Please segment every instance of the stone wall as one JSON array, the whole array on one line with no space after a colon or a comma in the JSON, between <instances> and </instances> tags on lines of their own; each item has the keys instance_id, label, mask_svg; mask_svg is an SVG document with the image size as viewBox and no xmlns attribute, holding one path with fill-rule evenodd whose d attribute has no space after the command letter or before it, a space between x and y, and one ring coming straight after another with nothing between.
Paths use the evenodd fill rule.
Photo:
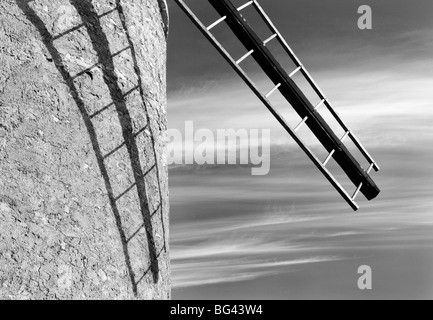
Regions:
<instances>
[{"instance_id":1,"label":"stone wall","mask_svg":"<svg viewBox=\"0 0 433 320\"><path fill-rule=\"evenodd\" d=\"M170 299L170 274L168 242L168 194L167 169L164 158L166 122L166 52L167 18L164 0L1 0L0 5L0 299Z\"/></svg>"}]
</instances>

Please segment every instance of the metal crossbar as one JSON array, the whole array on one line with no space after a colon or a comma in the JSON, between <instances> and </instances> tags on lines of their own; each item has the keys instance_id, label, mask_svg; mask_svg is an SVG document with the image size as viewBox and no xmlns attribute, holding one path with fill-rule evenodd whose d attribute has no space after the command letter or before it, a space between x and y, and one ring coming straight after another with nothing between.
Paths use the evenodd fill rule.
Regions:
<instances>
[{"instance_id":1,"label":"metal crossbar","mask_svg":"<svg viewBox=\"0 0 433 320\"><path fill-rule=\"evenodd\" d=\"M302 72L309 83L322 100L323 99L327 107L331 113L340 125L344 130L345 132L349 132L350 130L345 124L342 120L338 114L332 107L329 101L326 97L323 92L314 80L306 68L302 66L301 62L284 38L272 22L263 9L256 0L254 0L254 5L260 15L271 30L277 35L277 39L297 66L302 67ZM378 165L364 147L355 136L351 131L350 133L350 137L354 143L363 154L376 171L376 172L380 171L380 167Z\"/></svg>"},{"instance_id":2,"label":"metal crossbar","mask_svg":"<svg viewBox=\"0 0 433 320\"><path fill-rule=\"evenodd\" d=\"M363 193L369 201L377 196L380 191L369 175L372 169L378 171L379 167L366 150L344 123L339 116L332 108L328 100L279 32L256 0L250 1L238 8L233 5L230 0L208 0L222 17L207 27L203 24L190 8L185 4L184 0L174 0L178 5L256 95L277 120L296 142L333 186L354 210L360 209L355 200L359 193ZM249 52L238 60L234 59L210 32L212 28L225 21ZM275 87L265 95L261 92L239 65L243 61L251 55L274 83ZM278 89L303 119L293 130L268 99ZM239 12L252 4L272 32L272 36L264 41L260 40ZM303 125L307 125L310 129L328 150L329 154L324 162L320 161L296 133ZM277 39L291 58L297 67L289 76L265 47L273 39ZM341 166L348 176L357 187L355 193L351 197L326 167L332 157ZM291 78L300 71L319 96L321 100L315 107L309 102ZM324 120L316 111L324 104L339 123L343 128L346 134L341 138L336 137ZM364 170L354 158L343 144L344 140L350 137L355 144L370 163L368 170Z\"/></svg>"}]
</instances>

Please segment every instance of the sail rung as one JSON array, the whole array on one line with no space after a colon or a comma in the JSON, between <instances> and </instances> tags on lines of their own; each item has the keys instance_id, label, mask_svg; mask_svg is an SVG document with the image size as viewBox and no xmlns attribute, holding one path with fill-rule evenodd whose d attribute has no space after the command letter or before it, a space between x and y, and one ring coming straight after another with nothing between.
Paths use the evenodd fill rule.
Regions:
<instances>
[{"instance_id":1,"label":"sail rung","mask_svg":"<svg viewBox=\"0 0 433 320\"><path fill-rule=\"evenodd\" d=\"M278 83L275 87L266 94L265 97L268 98L281 86L281 83Z\"/></svg>"},{"instance_id":2,"label":"sail rung","mask_svg":"<svg viewBox=\"0 0 433 320\"><path fill-rule=\"evenodd\" d=\"M326 99L326 98L322 99L314 108L315 111L316 109L316 111L325 103Z\"/></svg>"},{"instance_id":3,"label":"sail rung","mask_svg":"<svg viewBox=\"0 0 433 320\"><path fill-rule=\"evenodd\" d=\"M243 56L238 60L237 59L236 64L238 64L238 65L247 58L254 53L254 50L251 50Z\"/></svg>"},{"instance_id":4,"label":"sail rung","mask_svg":"<svg viewBox=\"0 0 433 320\"><path fill-rule=\"evenodd\" d=\"M241 6L237 8L237 12L238 10L239 12L246 8L252 4L254 3L254 1L250 1Z\"/></svg>"},{"instance_id":5,"label":"sail rung","mask_svg":"<svg viewBox=\"0 0 433 320\"><path fill-rule=\"evenodd\" d=\"M351 134L351 131L350 130L346 132L340 140L342 142L344 142L347 137Z\"/></svg>"},{"instance_id":6,"label":"sail rung","mask_svg":"<svg viewBox=\"0 0 433 320\"><path fill-rule=\"evenodd\" d=\"M295 127L294 132L296 132L305 124L308 119L308 116L306 117Z\"/></svg>"},{"instance_id":7,"label":"sail rung","mask_svg":"<svg viewBox=\"0 0 433 320\"><path fill-rule=\"evenodd\" d=\"M274 34L265 40L264 39L263 45L265 45L277 37L279 35L276 33Z\"/></svg>"},{"instance_id":8,"label":"sail rung","mask_svg":"<svg viewBox=\"0 0 433 320\"><path fill-rule=\"evenodd\" d=\"M331 151L328 156L323 163L323 166L326 166L334 154L336 150L335 149Z\"/></svg>"},{"instance_id":9,"label":"sail rung","mask_svg":"<svg viewBox=\"0 0 433 320\"><path fill-rule=\"evenodd\" d=\"M223 16L223 17L217 20L206 28L207 31L209 31L216 26L222 22L227 19L227 16Z\"/></svg>"},{"instance_id":10,"label":"sail rung","mask_svg":"<svg viewBox=\"0 0 433 320\"><path fill-rule=\"evenodd\" d=\"M290 74L289 75L290 79L291 78L303 68L303 66L301 65Z\"/></svg>"},{"instance_id":11,"label":"sail rung","mask_svg":"<svg viewBox=\"0 0 433 320\"><path fill-rule=\"evenodd\" d=\"M362 181L356 190L352 197L352 201L354 201L358 195L363 185Z\"/></svg>"}]
</instances>

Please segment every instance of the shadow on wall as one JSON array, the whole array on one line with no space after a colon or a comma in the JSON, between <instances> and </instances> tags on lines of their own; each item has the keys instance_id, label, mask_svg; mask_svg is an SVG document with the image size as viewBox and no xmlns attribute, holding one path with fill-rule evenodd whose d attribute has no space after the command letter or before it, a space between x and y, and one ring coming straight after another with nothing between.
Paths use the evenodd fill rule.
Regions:
<instances>
[{"instance_id":1,"label":"shadow on wall","mask_svg":"<svg viewBox=\"0 0 433 320\"><path fill-rule=\"evenodd\" d=\"M158 0L158 3L160 11L162 18L164 31L166 38L168 37L169 29L169 15L168 8L166 0Z\"/></svg>"},{"instance_id":2,"label":"shadow on wall","mask_svg":"<svg viewBox=\"0 0 433 320\"><path fill-rule=\"evenodd\" d=\"M37 29L58 70L69 88L72 96L81 114L88 132L109 199L112 211L116 222L131 283L134 294L138 294L137 286L150 271L154 282L158 282L159 274L158 258L162 252L167 250L166 239L163 220L163 203L155 144L148 111L135 49L124 18L124 12L120 0L116 0L116 8L112 11L117 11L122 22L122 27L126 35L134 69L138 82L132 90L138 90L145 110L147 119L147 125L136 133L133 129L133 120L128 109L125 98L127 94L123 93L119 85L119 80L115 71L114 56L110 51L109 42L100 22L100 18L91 1L69 0L78 13L90 39L98 59L98 64L103 73L103 78L109 92L112 103L92 114L87 111L85 102L80 96L77 86L74 82L77 76L88 73L90 69L83 70L77 75L71 76L59 51L55 46L54 41L70 33L74 28L66 31L59 35L53 36L38 14L29 4L34 0L16 0L17 4L29 20ZM103 156L94 123L92 121L96 115L102 113L114 105L122 132L123 144L107 154ZM134 184L120 195L115 195L105 162L109 156L117 151L122 147L126 147L134 179ZM137 227L137 231L128 237L123 224L118 202L125 194L133 189L137 191L142 219L142 225ZM128 246L129 242L144 228L146 234L150 264L147 270L142 274L136 275L131 264L131 258ZM139 149L136 138L145 131L150 132L154 164L148 171L144 172L141 165ZM154 169L158 182L159 205L151 212L149 201L146 191L145 177ZM158 253L155 243L152 217L160 212L163 237L163 246Z\"/></svg>"}]
</instances>

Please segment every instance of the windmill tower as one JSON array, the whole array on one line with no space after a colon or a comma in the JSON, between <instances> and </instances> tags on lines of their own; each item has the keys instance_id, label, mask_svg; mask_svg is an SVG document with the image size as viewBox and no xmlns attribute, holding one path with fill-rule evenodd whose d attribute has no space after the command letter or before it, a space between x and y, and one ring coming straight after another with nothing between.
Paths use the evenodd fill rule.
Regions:
<instances>
[{"instance_id":1,"label":"windmill tower","mask_svg":"<svg viewBox=\"0 0 433 320\"><path fill-rule=\"evenodd\" d=\"M353 210L358 210L359 206L355 201L361 192L368 200L374 199L379 194L380 190L370 176L371 170L380 171L379 166L333 108L329 100L321 90L260 5L257 0L247 1L238 7L230 0L208 0L220 17L217 20L206 26L187 4L185 0L175 0L184 12L243 80L264 105L306 154ZM213 34L214 29L225 22L245 49L245 54L237 59L233 58ZM254 59L272 83L273 87L269 88L267 92L262 92L243 69L242 64L247 59ZM279 91L287 103L287 107L293 108L300 117L300 122L292 128L268 98ZM306 126L328 152L326 158L320 159L300 137L297 131ZM262 39L248 21L247 14L243 15L247 8L253 9L270 31L270 37ZM268 48L269 43L277 41L294 64L295 68L289 71L285 70ZM352 194L342 185L327 167L332 158L355 187ZM319 98L319 102L314 105L293 79L296 74L301 74ZM326 108L344 132L342 136L338 137L335 132L320 114L320 108ZM368 163L368 167L363 168L355 157L345 144L350 139Z\"/></svg>"},{"instance_id":2,"label":"windmill tower","mask_svg":"<svg viewBox=\"0 0 433 320\"><path fill-rule=\"evenodd\" d=\"M5 0L0 2L0 277L0 299L166 299L170 297L168 234L168 198L167 169L163 161L166 123L166 39L168 28L167 8L164 0L58 0Z\"/></svg>"}]
</instances>

